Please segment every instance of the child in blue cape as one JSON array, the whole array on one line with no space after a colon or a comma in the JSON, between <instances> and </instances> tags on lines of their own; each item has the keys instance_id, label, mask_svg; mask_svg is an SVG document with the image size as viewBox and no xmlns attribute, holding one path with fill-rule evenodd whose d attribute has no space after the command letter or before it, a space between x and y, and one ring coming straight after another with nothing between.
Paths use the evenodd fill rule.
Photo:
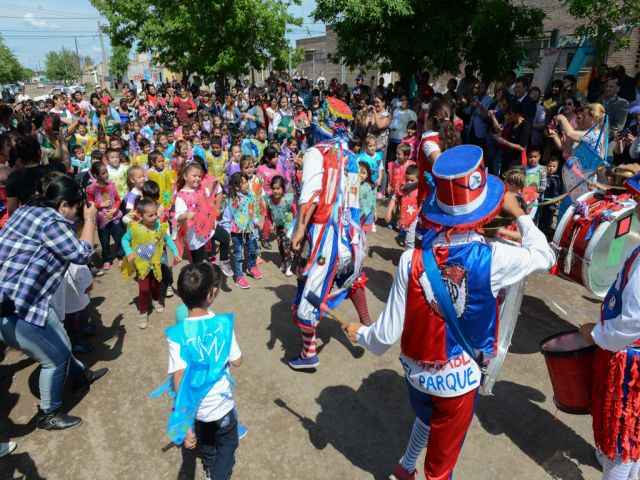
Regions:
<instances>
[{"instance_id":1,"label":"child in blue cape","mask_svg":"<svg viewBox=\"0 0 640 480\"><path fill-rule=\"evenodd\" d=\"M169 374L173 374L173 382L176 393L167 428L168 435L177 444L184 442L185 448L192 449L199 443L200 453L207 478L219 480L230 478L235 460L235 451L238 445L237 417L232 396L232 381L228 371L229 364L238 367L242 361L242 356L233 331L233 314L215 314L209 309L220 289L222 274L219 267L204 263L189 265L183 268L178 279L178 293L188 310L188 317L166 330L169 344Z\"/></svg>"}]
</instances>

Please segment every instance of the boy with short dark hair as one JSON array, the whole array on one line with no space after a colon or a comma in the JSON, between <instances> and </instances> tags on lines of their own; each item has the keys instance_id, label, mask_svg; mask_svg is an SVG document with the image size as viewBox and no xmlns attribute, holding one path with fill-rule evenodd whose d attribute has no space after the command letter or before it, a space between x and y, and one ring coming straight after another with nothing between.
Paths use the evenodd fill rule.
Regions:
<instances>
[{"instance_id":1,"label":"boy with short dark hair","mask_svg":"<svg viewBox=\"0 0 640 480\"><path fill-rule=\"evenodd\" d=\"M232 396L232 386L227 365L240 366L242 357L233 329L233 314L214 314L209 308L220 290L222 275L219 267L204 262L197 264L190 264L183 268L178 279L178 293L188 309L188 318L166 330L169 346L169 374L173 374L173 383L176 394L167 429L169 437L177 444L184 442L185 448L194 449L198 441L206 478L213 480L226 480L230 478L235 460L234 455L238 445L237 417Z\"/></svg>"}]
</instances>

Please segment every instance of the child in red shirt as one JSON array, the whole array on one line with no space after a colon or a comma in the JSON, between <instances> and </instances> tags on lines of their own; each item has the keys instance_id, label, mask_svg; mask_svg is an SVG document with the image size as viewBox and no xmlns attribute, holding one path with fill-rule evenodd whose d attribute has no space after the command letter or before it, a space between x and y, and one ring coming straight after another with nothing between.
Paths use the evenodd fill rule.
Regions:
<instances>
[{"instance_id":1,"label":"child in red shirt","mask_svg":"<svg viewBox=\"0 0 640 480\"><path fill-rule=\"evenodd\" d=\"M396 161L388 163L388 176L389 180L388 185L388 193L390 198L395 194L399 198L401 195L401 191L406 182L406 170L411 165L415 165L415 162L409 160L411 148L409 144L401 143L396 146ZM394 228L395 224L391 222L394 214L395 205L391 208L392 203L390 201L387 213L387 221L389 228Z\"/></svg>"}]
</instances>

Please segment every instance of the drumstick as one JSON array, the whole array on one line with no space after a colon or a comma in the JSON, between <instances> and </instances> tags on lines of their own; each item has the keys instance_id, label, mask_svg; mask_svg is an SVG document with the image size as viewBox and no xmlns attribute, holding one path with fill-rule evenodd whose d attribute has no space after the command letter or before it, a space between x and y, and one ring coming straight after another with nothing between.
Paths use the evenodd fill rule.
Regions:
<instances>
[{"instance_id":1,"label":"drumstick","mask_svg":"<svg viewBox=\"0 0 640 480\"><path fill-rule=\"evenodd\" d=\"M306 296L307 301L313 306L317 309L321 311L326 313L329 317L335 320L340 323L343 328L347 326L350 322L343 318L338 314L337 314L324 303L320 297L313 292L308 292Z\"/></svg>"}]
</instances>

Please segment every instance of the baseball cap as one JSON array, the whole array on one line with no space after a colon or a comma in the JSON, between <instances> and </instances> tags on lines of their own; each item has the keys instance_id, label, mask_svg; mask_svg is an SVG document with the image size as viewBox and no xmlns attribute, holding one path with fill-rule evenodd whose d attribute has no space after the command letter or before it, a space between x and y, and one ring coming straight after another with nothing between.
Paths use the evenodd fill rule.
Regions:
<instances>
[{"instance_id":1,"label":"baseball cap","mask_svg":"<svg viewBox=\"0 0 640 480\"><path fill-rule=\"evenodd\" d=\"M357 75L356 77L356 81L361 80L365 79L364 78L363 75Z\"/></svg>"}]
</instances>

